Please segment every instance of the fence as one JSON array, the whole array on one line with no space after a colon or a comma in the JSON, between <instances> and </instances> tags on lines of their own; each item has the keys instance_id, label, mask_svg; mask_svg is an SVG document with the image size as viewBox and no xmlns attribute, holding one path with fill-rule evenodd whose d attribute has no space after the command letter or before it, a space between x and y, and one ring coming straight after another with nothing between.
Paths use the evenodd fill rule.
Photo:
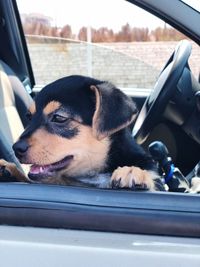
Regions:
<instances>
[{"instance_id":1,"label":"fence","mask_svg":"<svg viewBox=\"0 0 200 267\"><path fill-rule=\"evenodd\" d=\"M145 42L123 43L111 43L95 44L63 42L51 43L33 43L28 42L28 47L37 84L46 84L61 77L74 74L87 75L91 75L96 78L110 81L120 87L125 87L148 88L152 88L161 70L178 42ZM200 57L200 50L198 46L193 43L193 51L190 63L192 70L196 77L199 75Z\"/></svg>"}]
</instances>

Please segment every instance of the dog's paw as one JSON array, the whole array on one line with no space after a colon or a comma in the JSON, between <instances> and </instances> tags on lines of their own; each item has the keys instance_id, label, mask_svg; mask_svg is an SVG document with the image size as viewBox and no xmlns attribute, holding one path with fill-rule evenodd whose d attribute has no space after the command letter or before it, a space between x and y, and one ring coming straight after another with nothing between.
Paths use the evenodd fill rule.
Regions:
<instances>
[{"instance_id":1,"label":"dog's paw","mask_svg":"<svg viewBox=\"0 0 200 267\"><path fill-rule=\"evenodd\" d=\"M0 182L1 180L1 176L5 181L5 177L6 179L7 177L9 182L9 178L14 177L15 177L17 181L27 182L31 182L30 181L17 167L14 163L8 162L3 159L0 159Z\"/></svg>"},{"instance_id":2,"label":"dog's paw","mask_svg":"<svg viewBox=\"0 0 200 267\"><path fill-rule=\"evenodd\" d=\"M148 190L155 191L153 178L156 176L154 172L143 170L141 168L135 167L129 167L126 166L122 167L118 167L113 173L111 179L111 187L114 188L124 188L139 189Z\"/></svg>"},{"instance_id":3,"label":"dog's paw","mask_svg":"<svg viewBox=\"0 0 200 267\"><path fill-rule=\"evenodd\" d=\"M9 163L4 160L1 159L0 162L0 177L3 177L10 178L12 175L9 169L8 165Z\"/></svg>"},{"instance_id":4,"label":"dog's paw","mask_svg":"<svg viewBox=\"0 0 200 267\"><path fill-rule=\"evenodd\" d=\"M193 179L192 177L191 183L191 187L189 191L191 193L200 193L200 177L194 177Z\"/></svg>"}]
</instances>

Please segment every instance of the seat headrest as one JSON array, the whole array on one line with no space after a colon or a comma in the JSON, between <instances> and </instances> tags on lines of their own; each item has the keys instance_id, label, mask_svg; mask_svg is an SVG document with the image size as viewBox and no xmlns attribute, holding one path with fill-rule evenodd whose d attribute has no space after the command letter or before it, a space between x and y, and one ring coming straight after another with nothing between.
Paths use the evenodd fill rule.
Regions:
<instances>
[{"instance_id":1,"label":"seat headrest","mask_svg":"<svg viewBox=\"0 0 200 267\"><path fill-rule=\"evenodd\" d=\"M3 108L16 105L15 104L15 99L11 84L7 75L1 68L1 65L0 67L0 109Z\"/></svg>"}]
</instances>

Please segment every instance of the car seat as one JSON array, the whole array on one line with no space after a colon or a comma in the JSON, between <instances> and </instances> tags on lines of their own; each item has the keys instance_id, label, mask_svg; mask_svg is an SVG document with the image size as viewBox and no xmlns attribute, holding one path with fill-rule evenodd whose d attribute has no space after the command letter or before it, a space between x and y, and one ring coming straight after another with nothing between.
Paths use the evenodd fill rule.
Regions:
<instances>
[{"instance_id":1,"label":"car seat","mask_svg":"<svg viewBox=\"0 0 200 267\"><path fill-rule=\"evenodd\" d=\"M12 148L13 143L16 141L23 131L27 124L28 120L26 117L26 113L27 109L32 103L32 99L26 90L22 83L9 66L4 62L0 59L0 157L10 162L16 163L19 168L22 168L18 160L15 156L14 152ZM27 168L23 168L24 171Z\"/></svg>"}]
</instances>

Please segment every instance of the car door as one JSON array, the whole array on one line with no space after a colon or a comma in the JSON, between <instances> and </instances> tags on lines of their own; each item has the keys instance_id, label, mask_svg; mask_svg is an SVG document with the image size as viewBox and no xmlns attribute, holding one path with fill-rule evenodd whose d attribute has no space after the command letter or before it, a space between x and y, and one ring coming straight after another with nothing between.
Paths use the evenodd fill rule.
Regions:
<instances>
[{"instance_id":1,"label":"car door","mask_svg":"<svg viewBox=\"0 0 200 267\"><path fill-rule=\"evenodd\" d=\"M67 266L147 266L174 266L180 263L184 266L199 266L200 237L200 216L199 195L192 194L157 192L137 192L129 190L116 190L33 184L9 183L0 183L0 251L2 266ZM2 58L14 69L27 89L34 88L30 93L34 96L43 85L63 75L70 75L75 71L85 75L98 75L103 79L110 79L135 100L140 108L148 96L162 68L160 64L156 72L145 53L140 53L143 59L139 58L138 50L145 51L147 43L135 43L134 57L132 49L128 56L124 51L126 44L119 43L119 48L112 49L117 43L100 44L70 40L71 38L62 37L56 38L49 36L27 34L27 42L25 42L21 22L26 21L27 29L36 17L19 17L18 8L26 2L8 0L3 2L2 9L6 22L9 21L5 37L9 44L3 44L7 49ZM131 1L163 18L178 28L183 29L178 21L168 15L167 1L162 1L163 9L159 6L161 1ZM164 127L153 138L164 136L164 141L169 139L172 128L164 120ZM47 18L38 16L44 23L43 31L49 32ZM166 53L166 48L169 44L164 44L163 52L167 60L173 50L174 46ZM173 5L174 9L180 10L180 5L184 9L183 2L176 0ZM200 35L190 32L189 36L199 43ZM70 27L64 27L62 35L70 35ZM65 61L75 64L70 66L63 65ZM84 29L82 29L80 39L85 37ZM40 27L36 22L36 34ZM103 3L105 9L108 2ZM116 72L110 76L114 68ZM99 67L98 74L94 73ZM187 26L184 33L188 33ZM110 64L117 61L117 65ZM130 78L136 73L133 80ZM138 79L137 85L133 82ZM166 126L169 130L166 135ZM150 50L155 59L155 54ZM165 58L161 65L164 66ZM116 5L113 3L113 11ZM88 39L92 38L89 33Z\"/></svg>"}]
</instances>

